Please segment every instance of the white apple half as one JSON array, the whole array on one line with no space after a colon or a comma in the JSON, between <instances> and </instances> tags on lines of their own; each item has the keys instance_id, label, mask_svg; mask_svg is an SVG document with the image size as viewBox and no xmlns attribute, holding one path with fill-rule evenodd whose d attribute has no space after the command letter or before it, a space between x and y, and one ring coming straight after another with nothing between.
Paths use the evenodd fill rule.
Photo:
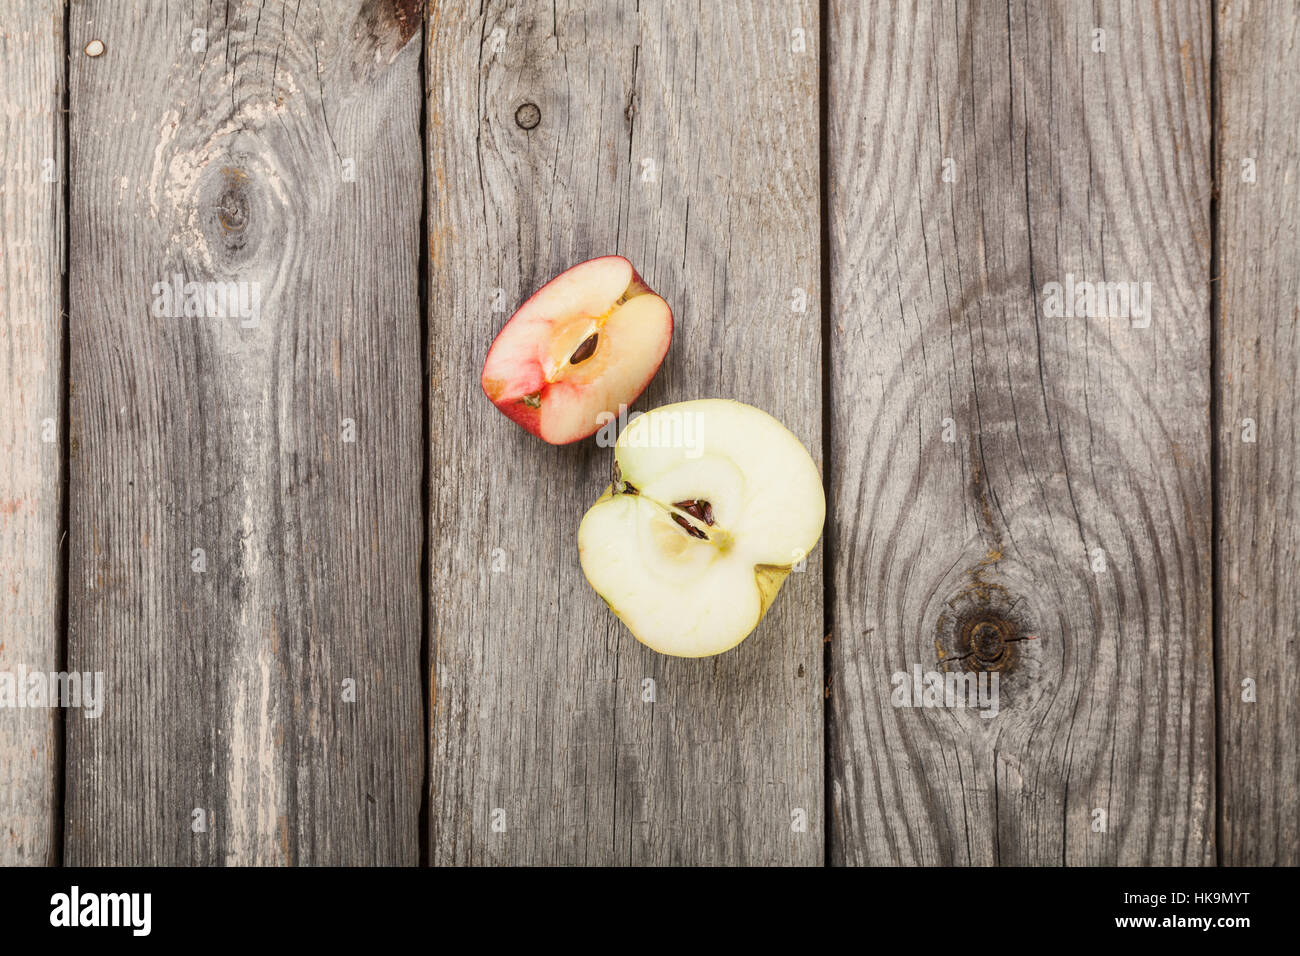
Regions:
<instances>
[{"instance_id":1,"label":"white apple half","mask_svg":"<svg viewBox=\"0 0 1300 956\"><path fill-rule=\"evenodd\" d=\"M662 654L685 657L713 656L736 646L755 630L789 573L816 545L824 524L825 500L819 471L803 444L780 422L760 409L734 401L709 399L662 406L634 419L621 433L615 445L614 481L583 517L577 536L581 565L589 583L638 640Z\"/></svg>"}]
</instances>

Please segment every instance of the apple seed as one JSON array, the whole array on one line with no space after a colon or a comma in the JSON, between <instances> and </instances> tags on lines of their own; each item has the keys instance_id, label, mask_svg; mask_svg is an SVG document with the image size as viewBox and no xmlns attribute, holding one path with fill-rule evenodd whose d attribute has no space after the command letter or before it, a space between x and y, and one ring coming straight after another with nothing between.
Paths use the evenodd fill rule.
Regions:
<instances>
[{"instance_id":1,"label":"apple seed","mask_svg":"<svg viewBox=\"0 0 1300 956\"><path fill-rule=\"evenodd\" d=\"M570 364L579 364L591 357L596 349L598 342L598 333L593 333L573 352L570 358Z\"/></svg>"},{"instance_id":2,"label":"apple seed","mask_svg":"<svg viewBox=\"0 0 1300 956\"><path fill-rule=\"evenodd\" d=\"M709 526L713 525L714 521L711 503L705 500L689 499L673 503L675 507L679 508Z\"/></svg>"},{"instance_id":3,"label":"apple seed","mask_svg":"<svg viewBox=\"0 0 1300 956\"><path fill-rule=\"evenodd\" d=\"M708 540L707 536L704 532L690 524L687 520L678 515L671 515L672 520L690 535L695 538L703 540Z\"/></svg>"}]
</instances>

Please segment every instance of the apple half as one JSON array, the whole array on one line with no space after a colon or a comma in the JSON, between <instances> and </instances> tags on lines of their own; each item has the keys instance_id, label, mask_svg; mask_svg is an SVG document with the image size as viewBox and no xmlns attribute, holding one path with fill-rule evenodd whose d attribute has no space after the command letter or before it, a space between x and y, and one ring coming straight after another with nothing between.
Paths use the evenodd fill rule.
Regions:
<instances>
[{"instance_id":1,"label":"apple half","mask_svg":"<svg viewBox=\"0 0 1300 956\"><path fill-rule=\"evenodd\" d=\"M592 587L641 642L663 654L685 657L714 656L735 646L753 632L772 603L788 573L816 546L824 524L825 500L819 471L802 443L775 418L752 406L729 400L700 400L659 407L626 425L615 446L614 481L586 513L577 534L582 569Z\"/></svg>"},{"instance_id":2,"label":"apple half","mask_svg":"<svg viewBox=\"0 0 1300 956\"><path fill-rule=\"evenodd\" d=\"M666 301L649 289L628 260L620 256L606 256L579 263L548 282L515 312L491 345L482 370L481 383L484 393L503 413L531 433L552 444L568 444L597 432L605 420L601 413L617 414L621 405L631 405L657 372L671 341L674 320Z\"/></svg>"}]
</instances>

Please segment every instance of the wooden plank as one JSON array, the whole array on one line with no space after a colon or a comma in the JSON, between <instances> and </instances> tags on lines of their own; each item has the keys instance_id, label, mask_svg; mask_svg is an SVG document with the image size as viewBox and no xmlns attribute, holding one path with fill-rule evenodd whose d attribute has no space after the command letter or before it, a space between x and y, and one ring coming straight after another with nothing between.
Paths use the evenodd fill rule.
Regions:
<instances>
[{"instance_id":1,"label":"wooden plank","mask_svg":"<svg viewBox=\"0 0 1300 956\"><path fill-rule=\"evenodd\" d=\"M838 1L831 4L829 122L832 295L833 623L830 741L831 859L837 863L1011 864L1212 863L1214 787L1209 466L1210 7L1179 4L870 6ZM999 712L985 720L973 710L896 706L914 668L999 675ZM1150 284L1148 328L1124 318L1052 316L1047 286L1078 281ZM1104 30L1104 51L1093 52L1094 29Z\"/></svg>"},{"instance_id":2,"label":"wooden plank","mask_svg":"<svg viewBox=\"0 0 1300 956\"><path fill-rule=\"evenodd\" d=\"M1300 708L1297 621L1300 616L1300 586L1296 573L1300 543L1300 324L1300 282L1295 267L1300 258L1300 133L1295 120L1300 111L1300 12L1292 2L1224 3L1219 24L1220 109L1219 292L1218 392L1220 612L1219 665L1221 862L1230 865L1300 865Z\"/></svg>"},{"instance_id":3,"label":"wooden plank","mask_svg":"<svg viewBox=\"0 0 1300 956\"><path fill-rule=\"evenodd\" d=\"M578 521L607 483L612 454L591 440L566 448L547 447L510 423L479 393L478 376L487 347L511 311L548 278L578 261L605 253L624 253L676 311L676 336L665 365L637 408L702 397L735 396L783 418L819 459L820 399L816 4L809 3L480 5L466 1L436 5L428 25L431 432L430 646L433 659L429 812L433 863L819 863L822 859L821 567L817 555L790 582L759 631L737 649L712 660L664 659L637 644L585 583L575 550ZM540 109L540 122L525 130L515 115L528 102ZM795 287L807 291L807 311L791 312ZM642 699L646 680L654 681L654 704Z\"/></svg>"},{"instance_id":4,"label":"wooden plank","mask_svg":"<svg viewBox=\"0 0 1300 956\"><path fill-rule=\"evenodd\" d=\"M421 193L419 22L380 3L232 4L196 11L159 0L126 6L105 0L78 5L72 26L71 139L71 664L107 675L107 709L100 722L68 722L67 857L74 864L270 864L413 863L418 859L422 765L421 672L420 334L418 279ZM177 274L186 282L240 282L240 317L220 317L221 299L203 300L203 317L168 317L162 288ZM97 59L79 52L93 39L106 47Z\"/></svg>"},{"instance_id":5,"label":"wooden plank","mask_svg":"<svg viewBox=\"0 0 1300 956\"><path fill-rule=\"evenodd\" d=\"M41 0L23 0L0 8L0 221L4 228L0 251L0 674L18 693L24 673L60 671L62 652L63 423L64 419L62 281L64 256L63 171L64 4ZM0 710L0 866L57 864L57 815L61 718L57 709L16 709L16 698Z\"/></svg>"}]
</instances>

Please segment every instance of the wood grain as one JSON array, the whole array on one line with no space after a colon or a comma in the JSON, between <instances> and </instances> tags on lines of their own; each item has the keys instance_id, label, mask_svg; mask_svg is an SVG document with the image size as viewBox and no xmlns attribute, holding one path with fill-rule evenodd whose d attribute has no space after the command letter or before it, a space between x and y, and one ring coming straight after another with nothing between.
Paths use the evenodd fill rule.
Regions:
<instances>
[{"instance_id":1,"label":"wood grain","mask_svg":"<svg viewBox=\"0 0 1300 956\"><path fill-rule=\"evenodd\" d=\"M68 721L67 859L74 864L269 864L414 863L418 858L422 751L419 566L421 552L419 242L422 181L418 28L381 3L228 3L195 8L156 0L129 5L97 1L77 5L71 28L71 468L70 663L106 675L107 709L100 721ZM176 274L195 282L241 282L260 295L260 318L186 317L157 316L158 288ZM95 38L106 46L100 58L80 53ZM196 810L206 811L206 829L195 833ZM204 550L207 570L197 570L195 548Z\"/></svg>"},{"instance_id":2,"label":"wood grain","mask_svg":"<svg viewBox=\"0 0 1300 956\"><path fill-rule=\"evenodd\" d=\"M512 310L546 280L576 262L607 253L624 253L676 312L675 338L664 366L636 408L703 397L736 397L780 417L820 457L817 20L815 3L510 4L437 3L428 23L428 117L431 472L430 613L432 677L429 815L432 862L549 864L819 863L823 859L820 552L791 580L759 630L736 650L710 660L662 658L637 643L585 583L575 550L578 521L607 483L612 453L589 440L564 448L546 446L507 421L479 391L478 376L487 347ZM540 123L524 130L514 115L527 102L540 108ZM807 291L807 311L792 312L795 287ZM646 680L654 681L654 703L642 699Z\"/></svg>"},{"instance_id":3,"label":"wood grain","mask_svg":"<svg viewBox=\"0 0 1300 956\"><path fill-rule=\"evenodd\" d=\"M4 226L0 253L0 674L17 683L25 673L61 670L64 411L62 286L64 242L64 145L62 116L64 32L63 4L40 0L22 0L0 7L0 222ZM57 709L20 709L0 708L0 866L56 864L61 717Z\"/></svg>"},{"instance_id":4,"label":"wood grain","mask_svg":"<svg viewBox=\"0 0 1300 956\"><path fill-rule=\"evenodd\" d=\"M1218 34L1220 78L1219 227L1219 393L1220 623L1219 665L1221 863L1233 865L1300 865L1300 672L1297 621L1300 611L1300 480L1300 273L1300 128L1300 11L1293 3L1222 3Z\"/></svg>"},{"instance_id":5,"label":"wood grain","mask_svg":"<svg viewBox=\"0 0 1300 956\"><path fill-rule=\"evenodd\" d=\"M1209 441L1210 9L1179 4L862 5L836 1L831 5L829 122L832 301L833 650L830 743L831 858L836 863L1015 864L1188 864L1214 861L1214 758ZM892 707L891 677L914 667L999 673L1000 712L991 720L964 709ZM1151 322L1145 329L1122 318L1051 317L1044 288L1069 274L1081 281L1151 283ZM962 627L983 620L1020 639L963 659ZM1105 52L1092 52L1093 28L1105 29Z\"/></svg>"}]
</instances>

